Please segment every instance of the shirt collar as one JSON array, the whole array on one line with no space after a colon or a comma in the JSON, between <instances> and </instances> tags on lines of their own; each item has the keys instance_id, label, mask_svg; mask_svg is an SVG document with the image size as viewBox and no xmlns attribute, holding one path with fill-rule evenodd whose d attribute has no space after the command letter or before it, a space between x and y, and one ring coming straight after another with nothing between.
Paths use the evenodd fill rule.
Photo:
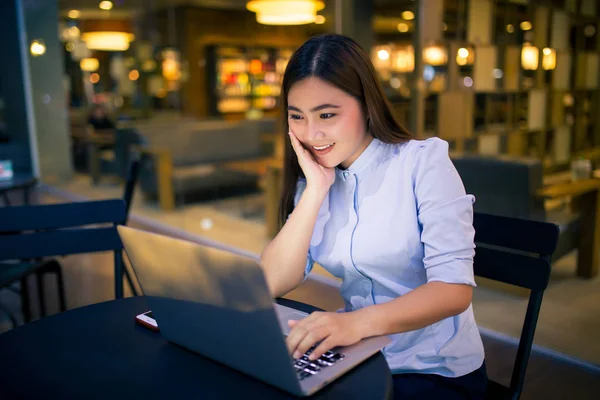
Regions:
<instances>
[{"instance_id":1,"label":"shirt collar","mask_svg":"<svg viewBox=\"0 0 600 400\"><path fill-rule=\"evenodd\" d=\"M342 169L338 167L335 168L336 174L340 177L345 180L348 176L356 174L369 164L369 163L374 157L377 154L378 150L381 146L382 142L374 137L367 147L351 165L348 169Z\"/></svg>"}]
</instances>

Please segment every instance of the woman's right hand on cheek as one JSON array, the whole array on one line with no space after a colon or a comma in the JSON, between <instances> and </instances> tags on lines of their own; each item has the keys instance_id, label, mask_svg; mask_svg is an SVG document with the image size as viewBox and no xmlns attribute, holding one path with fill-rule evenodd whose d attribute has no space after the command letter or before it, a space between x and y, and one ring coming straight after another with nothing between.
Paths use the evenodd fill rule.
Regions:
<instances>
[{"instance_id":1,"label":"woman's right hand on cheek","mask_svg":"<svg viewBox=\"0 0 600 400\"><path fill-rule=\"evenodd\" d=\"M297 156L299 164L303 171L307 181L307 187L313 187L317 190L327 192L335 180L335 170L332 168L328 168L321 165L316 161L313 155L309 150L305 149L293 132L290 131L289 134L292 146Z\"/></svg>"}]
</instances>

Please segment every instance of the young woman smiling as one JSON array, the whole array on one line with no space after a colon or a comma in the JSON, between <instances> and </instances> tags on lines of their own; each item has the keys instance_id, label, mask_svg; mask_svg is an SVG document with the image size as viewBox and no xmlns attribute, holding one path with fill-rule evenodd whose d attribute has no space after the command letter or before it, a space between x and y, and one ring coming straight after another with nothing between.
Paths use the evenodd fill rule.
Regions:
<instances>
[{"instance_id":1,"label":"young woman smiling","mask_svg":"<svg viewBox=\"0 0 600 400\"><path fill-rule=\"evenodd\" d=\"M417 140L395 120L368 56L354 40L340 35L325 35L312 38L302 45L291 58L284 74L282 99L288 130L284 170L284 187L280 210L282 229L263 251L261 260L272 296L282 296L303 282L315 261L342 281L341 292L346 308L337 312L314 313L301 321L290 321L291 331L286 341L292 355L297 358L314 345L313 358L336 346L347 346L369 336L389 335L393 341L383 352L394 377L395 397L400 398L483 398L487 382L483 347L472 309L474 239L472 195L468 195L448 155L448 144L437 138Z\"/></svg>"}]
</instances>

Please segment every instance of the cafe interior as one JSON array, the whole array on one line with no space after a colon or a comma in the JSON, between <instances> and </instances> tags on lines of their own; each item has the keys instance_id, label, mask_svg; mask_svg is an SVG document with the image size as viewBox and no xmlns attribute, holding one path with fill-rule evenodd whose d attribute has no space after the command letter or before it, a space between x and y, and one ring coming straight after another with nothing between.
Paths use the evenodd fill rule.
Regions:
<instances>
[{"instance_id":1,"label":"cafe interior","mask_svg":"<svg viewBox=\"0 0 600 400\"><path fill-rule=\"evenodd\" d=\"M308 0L297 1L193 0L1 0L0 5L0 185L0 211L14 209L14 215L26 215L25 208L39 205L80 204L98 200L123 199L126 206L123 224L257 258L279 230L278 214L286 133L282 131L281 84L288 60L300 45L317 34L336 33L354 38L369 55L397 119L418 138L438 137L449 144L449 154L469 194L475 195L474 212L557 224L559 232L541 302L531 321L532 288L499 281L490 276L477 276L471 304L485 346L488 378L513 389L514 371L523 359L520 346L533 326L520 395L523 399L600 399L600 43L600 2L595 0ZM126 256L119 280L112 252L96 249L37 257L26 273L12 274L13 257L2 254L2 240L15 230L10 217L0 227L0 337L78 309L124 297L142 296L143 292ZM339 293L342 281L316 264L305 282L284 297L332 312L345 305ZM11 367L0 354L0 370ZM27 230L46 229L25 224Z\"/></svg>"}]
</instances>

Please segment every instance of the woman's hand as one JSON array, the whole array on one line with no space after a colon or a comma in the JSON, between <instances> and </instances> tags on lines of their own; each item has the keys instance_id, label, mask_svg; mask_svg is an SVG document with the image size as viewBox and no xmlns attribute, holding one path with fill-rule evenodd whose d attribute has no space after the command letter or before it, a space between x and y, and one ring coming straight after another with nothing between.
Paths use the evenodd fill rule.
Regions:
<instances>
[{"instance_id":1,"label":"woman's hand","mask_svg":"<svg viewBox=\"0 0 600 400\"><path fill-rule=\"evenodd\" d=\"M311 152L304 148L293 132L290 131L289 134L292 146L297 156L299 164L303 171L307 181L307 187L313 187L319 190L328 191L335 180L335 172L333 168L328 168L324 167L317 162Z\"/></svg>"},{"instance_id":2,"label":"woman's hand","mask_svg":"<svg viewBox=\"0 0 600 400\"><path fill-rule=\"evenodd\" d=\"M295 359L299 358L314 345L321 342L309 356L309 359L314 360L318 358L326 352L337 346L348 346L356 343L363 338L362 327L363 323L360 319L360 315L355 312L340 313L328 312L314 312L307 317L299 321L289 320L288 325L292 328L286 340L288 349Z\"/></svg>"}]
</instances>

